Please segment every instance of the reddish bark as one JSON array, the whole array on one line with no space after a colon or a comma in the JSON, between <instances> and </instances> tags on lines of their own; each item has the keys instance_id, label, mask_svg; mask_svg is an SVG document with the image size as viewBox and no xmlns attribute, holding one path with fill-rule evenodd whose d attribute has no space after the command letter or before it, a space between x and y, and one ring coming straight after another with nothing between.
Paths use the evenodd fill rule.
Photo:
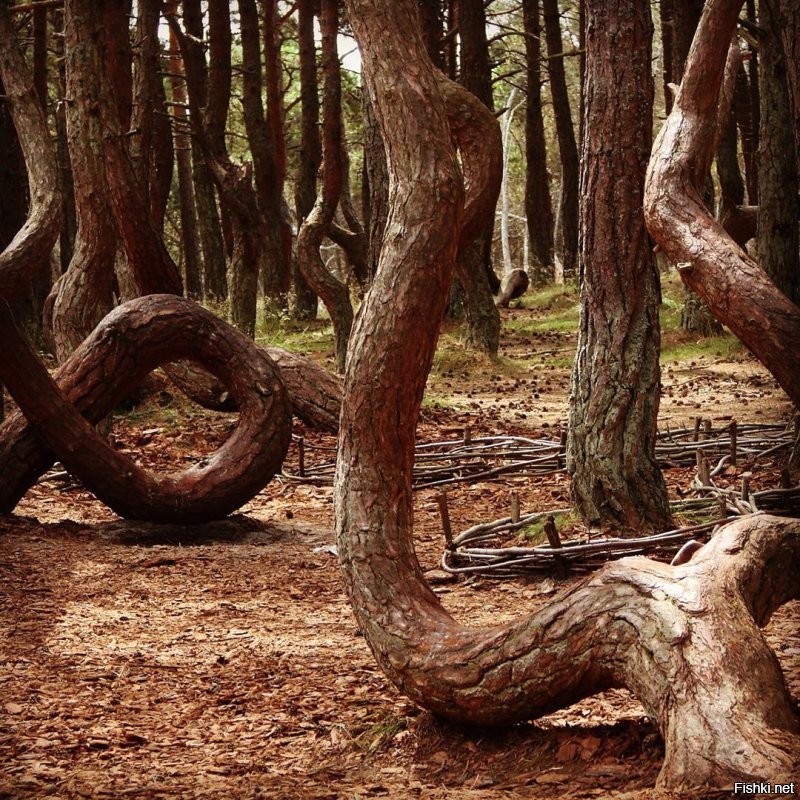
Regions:
<instances>
[{"instance_id":1,"label":"reddish bark","mask_svg":"<svg viewBox=\"0 0 800 800\"><path fill-rule=\"evenodd\" d=\"M699 185L704 181L712 157L716 134L718 96L723 79L727 53L741 5L740 0L715 0L706 6L673 111L658 136L648 170L645 198L645 214L650 233L673 262L677 264L683 281L706 301L715 314L767 367L795 403L800 404L800 370L794 355L800 336L800 309L783 295L756 262L737 246L704 205Z\"/></svg>"},{"instance_id":2,"label":"reddish bark","mask_svg":"<svg viewBox=\"0 0 800 800\"><path fill-rule=\"evenodd\" d=\"M321 0L320 27L322 40L323 100L322 157L322 185L313 209L302 223L297 240L297 255L299 268L306 280L327 307L334 329L337 372L343 372L348 342L353 321L353 312L348 287L332 274L323 263L320 253L320 246L331 225L340 198L342 183L341 153L342 149L341 88L336 39L338 32L338 0Z\"/></svg>"},{"instance_id":3,"label":"reddish bark","mask_svg":"<svg viewBox=\"0 0 800 800\"><path fill-rule=\"evenodd\" d=\"M106 318L51 379L16 327L6 305L0 303L0 330L7 345L0 354L0 374L28 420L17 414L10 416L1 430L0 468L4 478L0 492L0 511L9 513L34 480L57 458L92 491L121 516L162 522L193 523L220 518L238 508L260 490L280 468L291 437L291 414L287 396L275 366L250 340L192 302L170 295L152 295L121 305ZM157 365L180 358L195 359L224 383L240 410L238 426L223 446L202 463L175 475L151 476L128 457L113 450L93 428Z\"/></svg>"},{"instance_id":4,"label":"reddish bark","mask_svg":"<svg viewBox=\"0 0 800 800\"><path fill-rule=\"evenodd\" d=\"M45 116L23 56L17 43L16 31L6 4L0 4L0 75L25 161L30 189L30 205L26 222L0 255L0 295L10 298L16 296L28 287L34 275L48 266L51 251L60 231L61 221L61 195L59 190L55 154L50 142Z\"/></svg>"},{"instance_id":5,"label":"reddish bark","mask_svg":"<svg viewBox=\"0 0 800 800\"><path fill-rule=\"evenodd\" d=\"M337 537L348 593L367 643L387 675L407 696L446 717L471 724L504 724L542 714L610 686L628 685L660 723L668 750L659 783L675 789L703 785L723 786L759 774L789 781L800 765L800 724L775 659L753 621L763 624L776 606L799 594L800 580L800 521L760 517L731 526L689 564L678 568L634 558L608 567L530 618L478 630L455 623L425 583L413 549L411 484L415 428L455 258L460 225L461 183L442 102L426 59L411 0L349 0L350 18L360 44L392 170L391 211L378 273L356 321L348 360L335 490Z\"/></svg>"},{"instance_id":6,"label":"reddish bark","mask_svg":"<svg viewBox=\"0 0 800 800\"><path fill-rule=\"evenodd\" d=\"M553 236L553 215L547 167L547 154L542 105L541 80L541 35L540 2L536 0L523 0L523 11L527 73L527 94L525 124L526 179L525 190L525 210L532 262L532 278L535 284L543 284L552 278Z\"/></svg>"}]
</instances>

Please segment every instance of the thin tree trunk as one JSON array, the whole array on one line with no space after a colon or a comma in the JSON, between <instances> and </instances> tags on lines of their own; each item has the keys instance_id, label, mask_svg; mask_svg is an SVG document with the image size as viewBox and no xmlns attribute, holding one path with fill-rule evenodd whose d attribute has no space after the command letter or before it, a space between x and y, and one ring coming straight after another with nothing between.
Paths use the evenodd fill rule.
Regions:
<instances>
[{"instance_id":1,"label":"thin tree trunk","mask_svg":"<svg viewBox=\"0 0 800 800\"><path fill-rule=\"evenodd\" d=\"M388 177L385 147L375 117L369 92L364 92L362 103L364 118L364 139L365 209L364 216L368 242L368 273L370 282L377 271L378 261L388 213Z\"/></svg>"},{"instance_id":2,"label":"thin tree trunk","mask_svg":"<svg viewBox=\"0 0 800 800\"><path fill-rule=\"evenodd\" d=\"M532 264L530 277L535 285L541 285L553 279L553 228L554 224L547 166L547 151L542 106L541 83L541 29L539 0L523 0L523 14L525 37L527 80L527 95L525 125L526 159L525 208L526 220Z\"/></svg>"},{"instance_id":3,"label":"thin tree trunk","mask_svg":"<svg viewBox=\"0 0 800 800\"><path fill-rule=\"evenodd\" d=\"M203 286L204 298L218 302L227 299L226 261L220 219L211 172L198 140L194 136L192 143L193 180L203 258ZM190 72L196 77L193 102L199 115L207 102L207 70L202 47L189 47L184 55L184 62L187 78ZM195 41L201 42L203 38L203 26L200 0L182 0L184 26L187 34ZM203 120L192 118L193 128L203 125Z\"/></svg>"},{"instance_id":4,"label":"thin tree trunk","mask_svg":"<svg viewBox=\"0 0 800 800\"><path fill-rule=\"evenodd\" d=\"M170 30L169 68L172 104L174 121L173 125L174 149L177 166L177 176L183 260L183 276L188 298L199 300L203 295L201 274L202 262L199 228L193 183L190 126L187 109L187 95L183 61L180 52L179 44L174 31ZM166 11L168 16L176 16L179 0L169 0Z\"/></svg>"},{"instance_id":5,"label":"thin tree trunk","mask_svg":"<svg viewBox=\"0 0 800 800\"><path fill-rule=\"evenodd\" d=\"M292 233L290 221L285 217L283 193L286 173L286 157L279 36L276 0L268 0L263 5L264 15L264 44L267 110L262 124L267 146L259 145L259 160L253 155L254 172L260 209L264 218L267 251L262 262L262 279L266 304L277 310L288 308L288 294L291 282ZM261 93L260 60L258 56L258 41L251 42L256 46L248 63L258 64L258 105L250 115L251 121L264 113L260 103ZM248 138L260 138L251 124L248 128ZM252 23L253 31L258 32L257 17ZM244 7L251 5L255 14L255 2L248 0ZM256 76L247 76L254 85Z\"/></svg>"},{"instance_id":6,"label":"thin tree trunk","mask_svg":"<svg viewBox=\"0 0 800 800\"><path fill-rule=\"evenodd\" d=\"M319 133L319 103L317 79L316 49L314 37L314 0L298 0L298 37L300 73L301 130L298 172L295 183L295 211L299 226L312 210L316 199L316 179L321 161L321 145ZM292 315L299 320L314 319L317 314L318 298L303 276L299 266L295 247L292 264L293 298Z\"/></svg>"},{"instance_id":7,"label":"thin tree trunk","mask_svg":"<svg viewBox=\"0 0 800 800\"><path fill-rule=\"evenodd\" d=\"M575 276L577 267L578 245L578 202L579 160L564 66L563 49L558 0L542 0L543 17L548 57L548 68L561 167L561 186L559 194L555 239L556 253L562 276L566 278Z\"/></svg>"},{"instance_id":8,"label":"thin tree trunk","mask_svg":"<svg viewBox=\"0 0 800 800\"><path fill-rule=\"evenodd\" d=\"M338 33L338 17L337 0L321 0L320 27L322 39L323 99L322 166L322 187L313 208L301 226L297 242L298 259L301 272L325 305L334 328L336 370L344 372L347 346L353 321L353 313L348 287L333 275L321 260L320 247L334 216L341 192L342 180L341 154L342 148L341 89L336 40Z\"/></svg>"}]
</instances>

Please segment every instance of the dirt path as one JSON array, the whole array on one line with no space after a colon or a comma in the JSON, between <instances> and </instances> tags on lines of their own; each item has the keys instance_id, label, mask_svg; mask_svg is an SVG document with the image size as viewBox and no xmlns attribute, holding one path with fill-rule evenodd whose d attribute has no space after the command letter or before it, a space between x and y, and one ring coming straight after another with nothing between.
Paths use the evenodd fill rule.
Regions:
<instances>
[{"instance_id":1,"label":"dirt path","mask_svg":"<svg viewBox=\"0 0 800 800\"><path fill-rule=\"evenodd\" d=\"M0 518L0 798L430 798L589 797L668 798L652 790L663 754L661 739L641 707L626 692L609 692L533 723L502 730L463 730L442 723L400 697L375 666L345 601L333 545L331 488L276 480L234 519L186 531L122 523L82 489L55 482L36 486L11 517ZM528 331L534 312L512 311L500 363L476 364L456 347L444 352L432 375L420 437L441 440L470 427L474 434L507 433L548 436L565 416L571 334ZM666 365L664 420L674 426L700 415L745 421L787 419L790 408L771 380L745 353L729 358L711 354ZM461 620L478 625L531 612L565 587L550 580L446 582L436 573L443 543L434 489L416 493L416 547L446 606ZM196 457L224 437L231 421L172 405L155 413L127 415L114 426L120 445L138 453L144 464L161 468ZM512 476L496 482L455 486L449 493L455 530L506 514L512 491L520 496L524 511L555 507L569 500L566 476L556 475L539 482ZM768 631L795 697L800 697L800 608L796 603L781 609ZM333 439L305 432L309 446L332 447ZM775 479L775 463L756 466L760 481ZM686 486L687 470L667 475L672 487ZM287 466L297 466L295 448Z\"/></svg>"}]
</instances>

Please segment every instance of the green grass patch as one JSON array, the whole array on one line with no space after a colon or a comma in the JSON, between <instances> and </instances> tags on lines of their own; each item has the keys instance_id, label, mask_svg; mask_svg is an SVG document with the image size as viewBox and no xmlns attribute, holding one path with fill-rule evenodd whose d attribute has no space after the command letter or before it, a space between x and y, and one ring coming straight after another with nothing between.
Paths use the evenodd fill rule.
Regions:
<instances>
[{"instance_id":1,"label":"green grass patch","mask_svg":"<svg viewBox=\"0 0 800 800\"><path fill-rule=\"evenodd\" d=\"M685 334L671 341L662 342L661 360L662 364L669 362L679 363L705 357L705 358L731 360L742 351L742 346L736 337L728 333L724 333L720 335L704 337L699 339L691 338L691 334Z\"/></svg>"},{"instance_id":2,"label":"green grass patch","mask_svg":"<svg viewBox=\"0 0 800 800\"><path fill-rule=\"evenodd\" d=\"M402 731L408 728L408 718L389 713L365 729L353 738L355 742L366 753L374 753L389 743Z\"/></svg>"},{"instance_id":3,"label":"green grass patch","mask_svg":"<svg viewBox=\"0 0 800 800\"><path fill-rule=\"evenodd\" d=\"M518 540L521 545L528 546L536 546L548 543L547 537L544 531L544 527L547 517L543 517L540 521L520 529L517 535ZM554 514L557 529L570 528L582 522L578 513L571 509L570 511Z\"/></svg>"}]
</instances>

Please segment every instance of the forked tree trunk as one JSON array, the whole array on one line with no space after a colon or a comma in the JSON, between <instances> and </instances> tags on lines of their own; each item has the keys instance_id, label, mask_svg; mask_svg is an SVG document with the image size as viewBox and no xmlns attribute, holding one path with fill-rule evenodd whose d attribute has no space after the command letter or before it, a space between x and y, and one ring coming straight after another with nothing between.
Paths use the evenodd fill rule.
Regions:
<instances>
[{"instance_id":1,"label":"forked tree trunk","mask_svg":"<svg viewBox=\"0 0 800 800\"><path fill-rule=\"evenodd\" d=\"M699 785L722 786L756 775L791 781L800 767L800 725L775 659L753 621L763 625L775 607L800 593L800 522L766 517L745 520L726 529L688 565L675 568L640 558L611 564L534 615L515 623L479 629L456 624L424 581L412 544L412 475L415 427L446 301L462 220L459 168L449 138L445 110L416 23L414 0L347 0L386 145L392 174L389 222L377 274L354 328L348 360L335 488L337 538L348 594L368 645L390 679L413 700L450 719L473 724L507 724L542 714L611 686L628 685L662 727L667 753L659 784L679 790Z\"/></svg>"},{"instance_id":2,"label":"forked tree trunk","mask_svg":"<svg viewBox=\"0 0 800 800\"><path fill-rule=\"evenodd\" d=\"M671 522L666 487L655 453L660 388L659 279L641 209L644 177L651 146L653 90L651 63L652 28L648 0L611 0L588 7L587 34L586 126L581 171L581 316L570 400L568 468L572 479L572 497L584 521L591 526L611 527L629 533L666 530Z\"/></svg>"},{"instance_id":3,"label":"forked tree trunk","mask_svg":"<svg viewBox=\"0 0 800 800\"><path fill-rule=\"evenodd\" d=\"M705 300L718 320L729 327L775 377L795 404L800 405L800 365L797 358L797 343L800 339L800 309L781 292L754 260L735 243L705 207L699 182L704 181L714 151L717 129L718 97L725 72L726 56L741 4L740 0L715 0L706 6L674 108L656 140L648 170L644 204L648 230L673 263L677 264L682 280Z\"/></svg>"}]
</instances>

